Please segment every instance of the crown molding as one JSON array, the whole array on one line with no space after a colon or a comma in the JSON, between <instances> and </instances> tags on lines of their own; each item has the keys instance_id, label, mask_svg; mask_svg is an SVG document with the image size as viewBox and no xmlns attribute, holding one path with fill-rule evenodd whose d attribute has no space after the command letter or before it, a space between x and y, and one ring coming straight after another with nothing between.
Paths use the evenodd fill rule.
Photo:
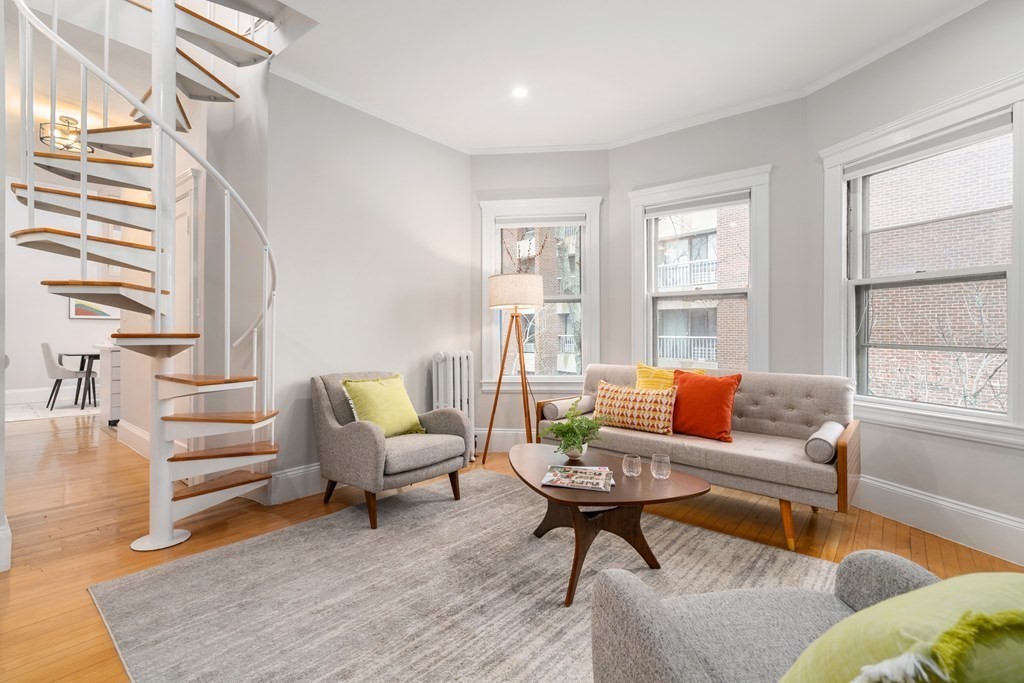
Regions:
<instances>
[{"instance_id":1,"label":"crown molding","mask_svg":"<svg viewBox=\"0 0 1024 683\"><path fill-rule=\"evenodd\" d=\"M285 66L281 66L279 61L273 61L271 65L271 73L313 92L413 134L464 154L469 154L469 151L450 142L428 134L414 126L388 116L381 112L368 107L346 97L333 89L327 88L306 78Z\"/></svg>"},{"instance_id":2,"label":"crown molding","mask_svg":"<svg viewBox=\"0 0 1024 683\"><path fill-rule=\"evenodd\" d=\"M828 75L813 82L804 88L804 96L808 96L828 86L909 44L957 18L971 11L984 4L987 0L974 0L970 4L941 14L930 21L922 22L912 30L889 42Z\"/></svg>"},{"instance_id":3,"label":"crown molding","mask_svg":"<svg viewBox=\"0 0 1024 683\"><path fill-rule=\"evenodd\" d=\"M426 139L471 156L608 151L705 124L765 108L805 98L824 88L896 51L983 4L987 0L972 0L969 4L944 13L904 34L835 71L804 86L775 95L717 109L698 115L677 120L662 126L650 128L616 140L572 145L554 145L466 148L427 133L415 126L389 116L310 80L275 60L271 62L271 72L300 86Z\"/></svg>"}]
</instances>

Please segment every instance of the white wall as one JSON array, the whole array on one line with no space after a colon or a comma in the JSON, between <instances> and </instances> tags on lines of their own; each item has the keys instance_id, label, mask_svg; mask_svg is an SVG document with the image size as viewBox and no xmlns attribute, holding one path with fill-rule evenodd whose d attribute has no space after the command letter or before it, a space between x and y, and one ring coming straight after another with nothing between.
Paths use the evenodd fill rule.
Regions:
<instances>
[{"instance_id":1,"label":"white wall","mask_svg":"<svg viewBox=\"0 0 1024 683\"><path fill-rule=\"evenodd\" d=\"M603 152L474 156L472 161L474 227L479 226L478 198L578 195L576 187L605 188L602 210L602 362L629 363L637 360L630 346L629 190L771 163L771 275L770 370L780 372L823 372L823 338L832 331L823 329L823 250L822 169L817 150L1024 70L1020 38L1024 29L1024 3L1014 0L991 0L971 12L808 97L716 121ZM863 451L863 480L857 504L937 534L1024 562L1024 498L1019 492L1024 454L1015 450L865 423ZM522 421L511 397L498 413L497 428L512 429ZM474 348L479 355L479 282L474 282ZM477 403L477 424L485 428L491 396ZM479 277L479 241L475 234L474 248Z\"/></svg>"},{"instance_id":2,"label":"white wall","mask_svg":"<svg viewBox=\"0 0 1024 683\"><path fill-rule=\"evenodd\" d=\"M277 329L277 408L282 412L275 430L282 451L274 468L288 470L316 463L312 434L310 376L344 371L391 370L404 374L411 398L419 410L429 409L429 359L435 351L463 348L469 345L472 255L470 247L470 170L467 156L338 103L272 74L270 80L270 169L268 200L272 242L280 265ZM293 489L281 488L274 492L275 503ZM320 482L314 464L308 481Z\"/></svg>"},{"instance_id":3,"label":"white wall","mask_svg":"<svg viewBox=\"0 0 1024 683\"><path fill-rule=\"evenodd\" d=\"M94 351L94 344L110 343L110 336L120 326L120 319L102 320L69 319L69 299L52 295L39 283L46 279L79 278L78 262L71 258L27 248L12 248L7 258L4 276L6 289L18 293L8 300L5 313L7 354L10 358L5 396L7 403L46 401L53 383L46 375L40 344L48 341L56 353ZM27 227L27 210L10 191L5 191L6 244L11 243L9 233ZM78 218L37 211L37 224L77 232L80 228ZM65 382L60 400L73 401L75 384ZM77 370L78 358L65 359L66 366ZM90 271L98 277L101 264L90 264ZM5 189L19 178L7 177ZM38 175L40 180L50 175L40 171ZM57 185L46 178L48 184Z\"/></svg>"},{"instance_id":4,"label":"white wall","mask_svg":"<svg viewBox=\"0 0 1024 683\"><path fill-rule=\"evenodd\" d=\"M610 152L611 196L611 227L606 248L613 280L604 284L603 291L610 294L603 303L603 314L614 320L629 320L632 306L629 297L631 216L627 193L633 190L769 164L772 168L770 179L770 370L778 372L821 372L821 299L818 287L808 285L808 281L821 280L820 252L808 238L814 231L808 220L809 171L805 146L805 105L798 100L746 113L617 148ZM639 359L630 346L630 330L625 324L608 331L611 336L603 347L605 362L628 363Z\"/></svg>"},{"instance_id":5,"label":"white wall","mask_svg":"<svg viewBox=\"0 0 1024 683\"><path fill-rule=\"evenodd\" d=\"M808 148L815 152L813 182L807 193L816 231L808 234L810 245L820 253L823 216L823 178L816 151L1024 70L1024 50L1020 49L1024 27L1024 4L1016 0L991 0L971 12L808 97ZM873 510L970 545L975 545L1020 562L1024 561L1024 499L1019 488L1024 477L1024 455L1021 451L866 423L863 438L863 473L884 483L866 479L861 488L859 502ZM807 288L821 289L820 271L808 280Z\"/></svg>"}]
</instances>

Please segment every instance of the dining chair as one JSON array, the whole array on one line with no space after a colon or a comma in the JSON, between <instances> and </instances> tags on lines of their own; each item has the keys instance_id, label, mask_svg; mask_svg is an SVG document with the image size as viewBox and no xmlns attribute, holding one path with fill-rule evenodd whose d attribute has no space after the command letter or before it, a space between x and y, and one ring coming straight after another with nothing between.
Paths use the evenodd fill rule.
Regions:
<instances>
[{"instance_id":1,"label":"dining chair","mask_svg":"<svg viewBox=\"0 0 1024 683\"><path fill-rule=\"evenodd\" d=\"M49 343L43 342L41 344L45 367L49 379L54 380L54 384L46 407L52 411L54 409L61 385L64 380L95 381L96 372L77 371L67 368L59 362Z\"/></svg>"}]
</instances>

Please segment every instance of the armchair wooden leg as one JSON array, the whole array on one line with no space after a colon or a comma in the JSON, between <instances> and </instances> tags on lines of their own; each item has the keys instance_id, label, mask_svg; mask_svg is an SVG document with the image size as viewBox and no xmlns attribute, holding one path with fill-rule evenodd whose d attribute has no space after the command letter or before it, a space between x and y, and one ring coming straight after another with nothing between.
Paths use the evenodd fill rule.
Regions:
<instances>
[{"instance_id":1,"label":"armchair wooden leg","mask_svg":"<svg viewBox=\"0 0 1024 683\"><path fill-rule=\"evenodd\" d=\"M371 529L377 529L377 503L376 494L368 491L365 492L365 497L370 523Z\"/></svg>"},{"instance_id":2,"label":"armchair wooden leg","mask_svg":"<svg viewBox=\"0 0 1024 683\"><path fill-rule=\"evenodd\" d=\"M780 500L779 503L783 526L786 538L787 548L791 551L795 550L795 538L791 502L786 500Z\"/></svg>"},{"instance_id":3,"label":"armchair wooden leg","mask_svg":"<svg viewBox=\"0 0 1024 683\"><path fill-rule=\"evenodd\" d=\"M324 504L329 503L338 482L329 479L325 492L324 499Z\"/></svg>"},{"instance_id":4,"label":"armchair wooden leg","mask_svg":"<svg viewBox=\"0 0 1024 683\"><path fill-rule=\"evenodd\" d=\"M456 501L460 500L460 492L459 475L458 471L449 473L449 477L454 499Z\"/></svg>"}]
</instances>

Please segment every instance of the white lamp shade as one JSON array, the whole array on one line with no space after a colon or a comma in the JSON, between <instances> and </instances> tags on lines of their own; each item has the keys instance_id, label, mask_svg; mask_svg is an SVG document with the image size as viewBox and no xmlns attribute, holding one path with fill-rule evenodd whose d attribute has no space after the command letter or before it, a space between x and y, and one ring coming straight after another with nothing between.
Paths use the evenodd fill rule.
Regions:
<instances>
[{"instance_id":1,"label":"white lamp shade","mask_svg":"<svg viewBox=\"0 0 1024 683\"><path fill-rule=\"evenodd\" d=\"M544 302L543 279L540 274L520 273L489 276L488 282L488 306L493 309L532 308L541 308Z\"/></svg>"}]
</instances>

